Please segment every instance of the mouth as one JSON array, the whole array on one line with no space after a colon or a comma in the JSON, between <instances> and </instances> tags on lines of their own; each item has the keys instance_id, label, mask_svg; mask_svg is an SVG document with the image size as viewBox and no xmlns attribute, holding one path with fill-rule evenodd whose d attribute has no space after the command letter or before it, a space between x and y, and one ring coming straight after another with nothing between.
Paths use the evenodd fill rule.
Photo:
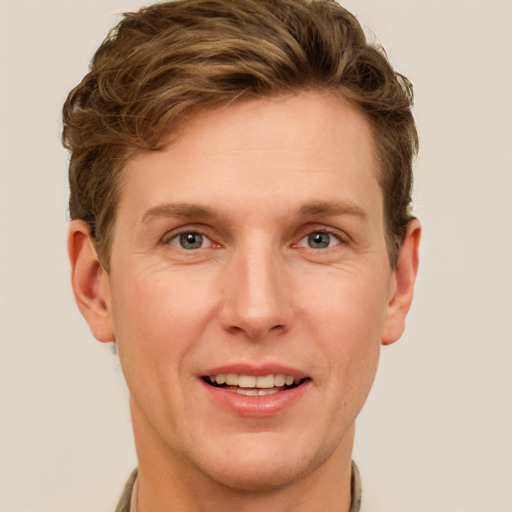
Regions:
<instances>
[{"instance_id":1,"label":"mouth","mask_svg":"<svg viewBox=\"0 0 512 512\"><path fill-rule=\"evenodd\" d=\"M290 375L280 374L271 374L260 376L240 374L233 374L221 374L205 376L201 379L207 384L216 388L221 388L227 391L247 396L265 396L291 390L303 385L311 379L307 378L298 378Z\"/></svg>"}]
</instances>

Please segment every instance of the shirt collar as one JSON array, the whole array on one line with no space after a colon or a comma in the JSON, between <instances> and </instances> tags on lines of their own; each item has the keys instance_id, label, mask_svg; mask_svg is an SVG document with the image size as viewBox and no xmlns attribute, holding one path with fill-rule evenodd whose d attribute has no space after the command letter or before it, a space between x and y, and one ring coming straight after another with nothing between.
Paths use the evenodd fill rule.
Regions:
<instances>
[{"instance_id":1,"label":"shirt collar","mask_svg":"<svg viewBox=\"0 0 512 512\"><path fill-rule=\"evenodd\" d=\"M116 512L137 512L138 479L137 478L138 471L136 468L130 476L122 494L121 499L115 511ZM361 481L359 471L355 463L352 460L351 487L351 504L349 512L360 512L360 509L362 493Z\"/></svg>"}]
</instances>

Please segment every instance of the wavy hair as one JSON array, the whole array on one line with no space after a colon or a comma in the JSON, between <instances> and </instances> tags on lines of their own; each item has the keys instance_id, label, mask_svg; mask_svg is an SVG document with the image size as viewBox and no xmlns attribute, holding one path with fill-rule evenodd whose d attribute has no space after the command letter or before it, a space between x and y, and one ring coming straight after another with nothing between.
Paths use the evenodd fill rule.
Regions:
<instances>
[{"instance_id":1,"label":"wavy hair","mask_svg":"<svg viewBox=\"0 0 512 512\"><path fill-rule=\"evenodd\" d=\"M181 119L199 109L225 104L240 98L268 97L308 90L316 90L340 95L358 108L372 126L380 172L378 179L383 192L386 238L390 262L394 267L411 213L412 163L418 147L418 138L411 110L413 99L412 86L406 78L393 70L382 47L368 41L357 19L334 0L176 0L147 7L137 12L124 14L123 19L108 35L93 57L88 74L70 93L63 107L63 143L70 153L69 174L70 190L69 211L72 219L82 219L88 224L99 255L108 268L111 241L122 184L122 170L128 159L138 151L157 150L162 147L164 138Z\"/></svg>"}]
</instances>

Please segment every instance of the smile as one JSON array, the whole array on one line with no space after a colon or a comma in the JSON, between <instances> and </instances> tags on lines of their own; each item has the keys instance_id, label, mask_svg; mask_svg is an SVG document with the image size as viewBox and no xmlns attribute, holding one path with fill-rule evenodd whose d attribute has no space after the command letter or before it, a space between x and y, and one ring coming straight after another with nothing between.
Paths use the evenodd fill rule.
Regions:
<instances>
[{"instance_id":1,"label":"smile","mask_svg":"<svg viewBox=\"0 0 512 512\"><path fill-rule=\"evenodd\" d=\"M274 394L283 391L294 389L308 379L298 378L292 376L283 374L270 374L261 376L238 374L229 373L225 374L211 375L202 379L211 386L219 388L246 396L264 396Z\"/></svg>"}]
</instances>

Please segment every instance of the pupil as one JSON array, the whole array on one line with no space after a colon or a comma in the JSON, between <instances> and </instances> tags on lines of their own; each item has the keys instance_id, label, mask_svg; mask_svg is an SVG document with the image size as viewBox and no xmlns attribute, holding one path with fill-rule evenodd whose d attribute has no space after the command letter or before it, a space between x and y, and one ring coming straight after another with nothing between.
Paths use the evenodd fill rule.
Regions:
<instances>
[{"instance_id":1,"label":"pupil","mask_svg":"<svg viewBox=\"0 0 512 512\"><path fill-rule=\"evenodd\" d=\"M198 233L185 233L180 236L180 243L184 249L193 249L200 248L202 244L202 235Z\"/></svg>"},{"instance_id":2,"label":"pupil","mask_svg":"<svg viewBox=\"0 0 512 512\"><path fill-rule=\"evenodd\" d=\"M316 232L318 233L313 233L309 235L308 240L310 247L315 248L328 248L330 241L330 236L328 233L324 233Z\"/></svg>"}]
</instances>

